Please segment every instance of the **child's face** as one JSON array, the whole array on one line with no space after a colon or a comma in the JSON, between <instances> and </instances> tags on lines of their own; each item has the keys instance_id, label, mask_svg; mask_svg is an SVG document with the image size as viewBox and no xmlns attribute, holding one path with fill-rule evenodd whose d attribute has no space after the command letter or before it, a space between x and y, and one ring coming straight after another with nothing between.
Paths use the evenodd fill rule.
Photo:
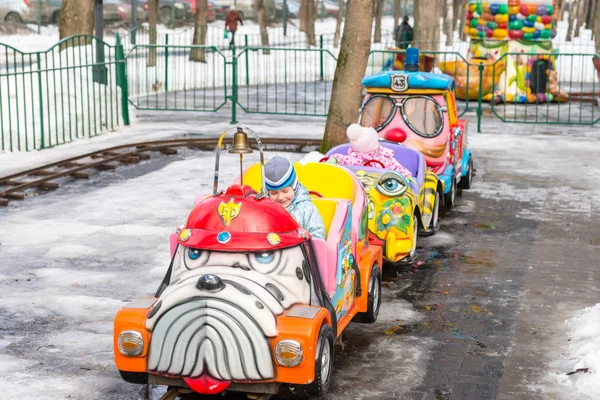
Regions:
<instances>
[{"instance_id":1,"label":"child's face","mask_svg":"<svg viewBox=\"0 0 600 400\"><path fill-rule=\"evenodd\" d=\"M279 190L269 190L269 195L272 200L280 204L284 207L286 207L290 205L295 196L295 192L291 186L288 186L284 188Z\"/></svg>"}]
</instances>

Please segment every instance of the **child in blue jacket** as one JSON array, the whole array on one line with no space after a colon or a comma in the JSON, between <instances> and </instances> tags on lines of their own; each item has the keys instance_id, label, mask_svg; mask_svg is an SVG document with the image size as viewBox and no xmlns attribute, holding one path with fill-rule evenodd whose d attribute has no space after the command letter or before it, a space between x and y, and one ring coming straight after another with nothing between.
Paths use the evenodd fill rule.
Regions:
<instances>
[{"instance_id":1,"label":"child in blue jacket","mask_svg":"<svg viewBox=\"0 0 600 400\"><path fill-rule=\"evenodd\" d=\"M326 234L324 224L320 214L313 202L308 191L298 180L292 163L284 157L276 156L265 164L265 185L271 199L280 204L291 214L301 227L305 229L315 238L326 240Z\"/></svg>"}]
</instances>

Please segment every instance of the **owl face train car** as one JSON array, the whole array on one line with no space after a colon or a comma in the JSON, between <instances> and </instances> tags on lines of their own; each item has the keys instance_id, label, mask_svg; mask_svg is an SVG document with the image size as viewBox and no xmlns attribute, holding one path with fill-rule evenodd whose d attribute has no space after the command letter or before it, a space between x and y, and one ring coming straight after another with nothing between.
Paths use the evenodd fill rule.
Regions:
<instances>
[{"instance_id":1,"label":"owl face train car","mask_svg":"<svg viewBox=\"0 0 600 400\"><path fill-rule=\"evenodd\" d=\"M393 142L380 141L380 146L392 151L395 159L411 173L412 179L408 180L399 172L384 168L375 161L368 161L362 166L342 166L355 174L363 186L369 202L368 209L370 243L382 245L384 261L411 264L417 260L417 235L426 236L434 235L439 229L439 210L443 202L443 186L435 173L427 170L423 155L418 151ZM329 150L327 158L337 154L346 154L351 144L341 144Z\"/></svg>"},{"instance_id":2,"label":"owl face train car","mask_svg":"<svg viewBox=\"0 0 600 400\"><path fill-rule=\"evenodd\" d=\"M364 77L362 83L367 92L364 98L360 113L359 121L361 125L375 128L382 139L399 143L419 151L424 155L428 169L436 173L444 183L445 204L447 208L452 208L459 189L470 189L473 175L473 162L471 152L468 148L467 121L458 118L455 95L455 80L449 75L419 72L419 49L409 48L406 53L406 64L401 71L387 71Z\"/></svg>"},{"instance_id":3,"label":"owl face train car","mask_svg":"<svg viewBox=\"0 0 600 400\"><path fill-rule=\"evenodd\" d=\"M369 245L366 238L359 243L352 241L363 217L362 213L355 219L352 213L354 204L366 204L363 191L352 192L354 202L343 199L324 200L318 207L326 224L327 240L315 239L295 221L285 209L248 184L233 184L223 193L199 196L187 220L171 237L172 261L155 297L131 302L117 313L114 330L114 350L116 366L125 380L133 383L168 385L173 390L188 390L208 395L231 391L261 394L275 394L285 385L299 394L320 396L327 392L332 379L334 343L351 320L374 323L378 314L381 297L381 247Z\"/></svg>"}]
</instances>

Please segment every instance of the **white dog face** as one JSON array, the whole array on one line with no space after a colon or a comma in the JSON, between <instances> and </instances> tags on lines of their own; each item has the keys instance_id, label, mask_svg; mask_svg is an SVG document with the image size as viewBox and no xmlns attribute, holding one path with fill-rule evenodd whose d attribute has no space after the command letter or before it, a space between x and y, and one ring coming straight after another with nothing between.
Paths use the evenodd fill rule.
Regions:
<instances>
[{"instance_id":1,"label":"white dog face","mask_svg":"<svg viewBox=\"0 0 600 400\"><path fill-rule=\"evenodd\" d=\"M164 290L146 322L146 326L152 333L148 367L151 371L175 375L196 377L206 373L218 379L227 380L256 380L272 378L274 373L271 353L267 339L277 336L277 317L296 304L310 304L311 296L310 274L301 246L279 250L243 253L214 252L195 249L179 245L173 260L169 286Z\"/></svg>"},{"instance_id":2,"label":"white dog face","mask_svg":"<svg viewBox=\"0 0 600 400\"><path fill-rule=\"evenodd\" d=\"M281 300L285 310L295 303L309 304L310 298L310 286L309 281L305 275L308 271L304 270L304 256L300 246L281 250L241 253L214 252L179 246L174 259L170 287L180 281L204 274L211 274L243 277L253 282L265 285L270 282L274 287L275 297L280 297L277 292L288 291L291 297ZM270 285L266 288L270 291Z\"/></svg>"}]
</instances>

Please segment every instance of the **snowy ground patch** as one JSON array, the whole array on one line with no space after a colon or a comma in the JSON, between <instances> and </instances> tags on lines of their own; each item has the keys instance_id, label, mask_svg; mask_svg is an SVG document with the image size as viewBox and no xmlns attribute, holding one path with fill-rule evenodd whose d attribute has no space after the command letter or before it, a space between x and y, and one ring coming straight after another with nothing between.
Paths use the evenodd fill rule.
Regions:
<instances>
[{"instance_id":1,"label":"snowy ground patch","mask_svg":"<svg viewBox=\"0 0 600 400\"><path fill-rule=\"evenodd\" d=\"M567 322L569 326L569 343L566 352L568 359L563 362L561 374L556 377L561 384L578 391L578 398L583 398L596 399L600 398L600 302L594 306L585 308ZM587 369L587 372L582 372L566 375L566 373L577 371L579 369Z\"/></svg>"}]
</instances>

